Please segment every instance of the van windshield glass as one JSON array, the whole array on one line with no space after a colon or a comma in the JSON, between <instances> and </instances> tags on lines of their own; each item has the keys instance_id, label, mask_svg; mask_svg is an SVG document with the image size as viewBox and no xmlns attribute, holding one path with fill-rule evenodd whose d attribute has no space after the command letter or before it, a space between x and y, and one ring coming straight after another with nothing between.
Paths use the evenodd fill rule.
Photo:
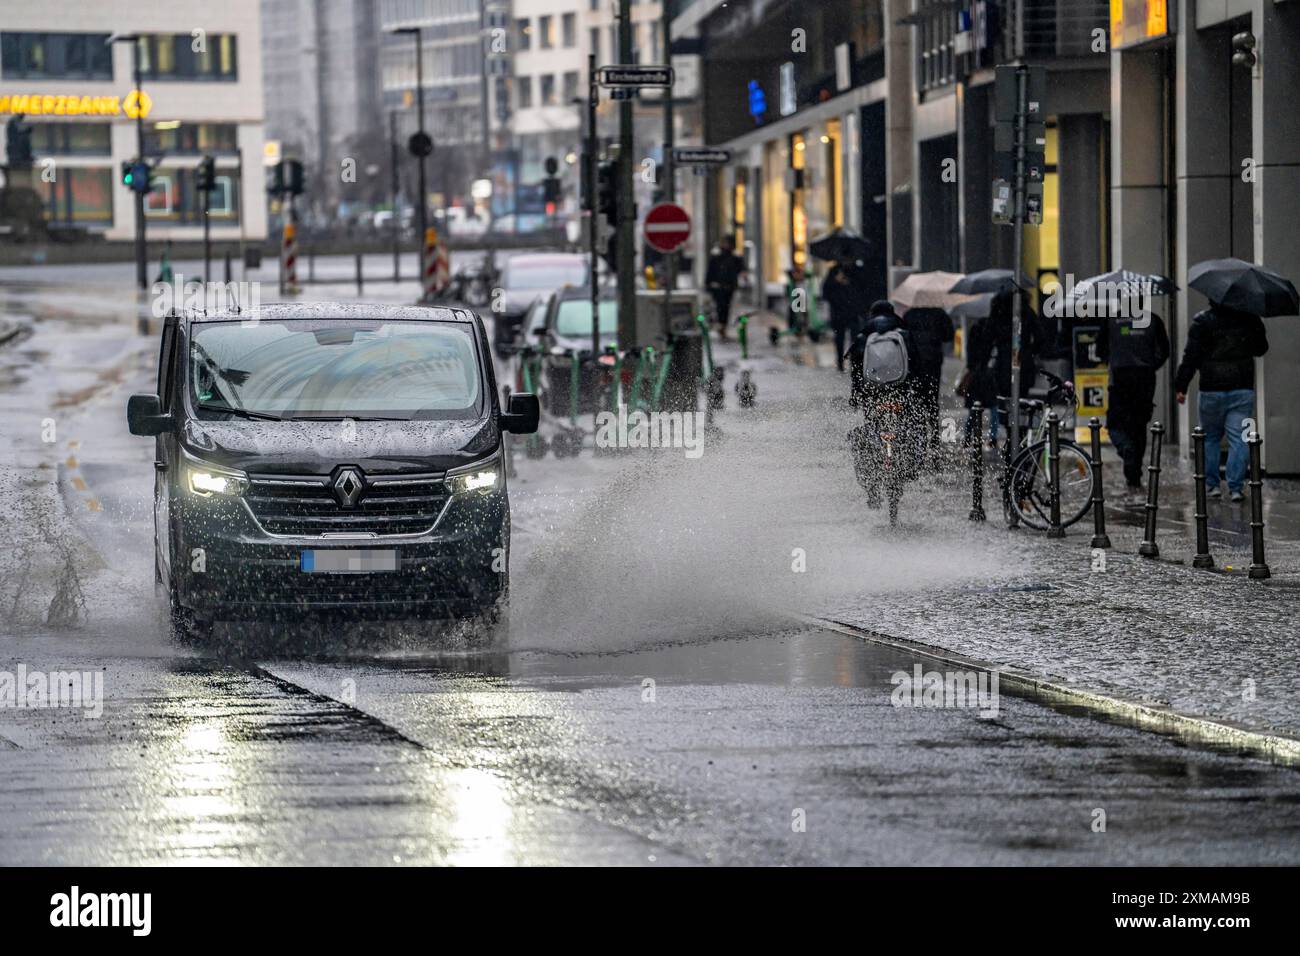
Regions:
<instances>
[{"instance_id":1,"label":"van windshield glass","mask_svg":"<svg viewBox=\"0 0 1300 956\"><path fill-rule=\"evenodd\" d=\"M481 392L478 363L470 328L450 323L339 319L315 319L252 323L230 322L198 323L192 326L188 376L191 398L201 416L226 414L257 418L472 419L480 415Z\"/></svg>"}]
</instances>

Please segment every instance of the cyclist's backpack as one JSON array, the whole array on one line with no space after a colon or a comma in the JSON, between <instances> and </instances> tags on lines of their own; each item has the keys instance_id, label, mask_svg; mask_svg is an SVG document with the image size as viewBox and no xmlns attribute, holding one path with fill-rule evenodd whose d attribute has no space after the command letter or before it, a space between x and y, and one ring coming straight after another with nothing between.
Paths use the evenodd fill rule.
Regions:
<instances>
[{"instance_id":1,"label":"cyclist's backpack","mask_svg":"<svg viewBox=\"0 0 1300 956\"><path fill-rule=\"evenodd\" d=\"M875 384L896 384L905 380L909 372L908 358L905 340L901 331L895 329L890 331L873 333L866 339L863 361L863 374L865 381Z\"/></svg>"}]
</instances>

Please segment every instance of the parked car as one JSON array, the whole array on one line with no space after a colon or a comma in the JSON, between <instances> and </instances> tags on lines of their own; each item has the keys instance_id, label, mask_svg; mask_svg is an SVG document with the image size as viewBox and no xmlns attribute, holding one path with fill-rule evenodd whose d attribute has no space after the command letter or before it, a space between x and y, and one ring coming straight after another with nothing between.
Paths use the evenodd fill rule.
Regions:
<instances>
[{"instance_id":1,"label":"parked car","mask_svg":"<svg viewBox=\"0 0 1300 956\"><path fill-rule=\"evenodd\" d=\"M501 280L502 295L499 309L494 309L493 344L498 355L503 357L513 353L517 347L520 328L524 313L538 297L545 297L568 285L577 286L585 285L588 280L589 260L582 255L567 253L521 253L510 257L505 263Z\"/></svg>"},{"instance_id":2,"label":"parked car","mask_svg":"<svg viewBox=\"0 0 1300 956\"><path fill-rule=\"evenodd\" d=\"M541 399L550 413L559 416L568 416L571 406L573 356L592 351L591 290L585 287L567 287L553 294L548 300L543 315L534 321L533 337L541 354L542 370L538 384ZM580 368L578 410L579 414L595 411L604 398L612 368L587 364ZM605 286L600 292L598 307L601 354L609 346L617 344L617 289Z\"/></svg>"},{"instance_id":3,"label":"parked car","mask_svg":"<svg viewBox=\"0 0 1300 956\"><path fill-rule=\"evenodd\" d=\"M131 396L127 411L130 432L155 438L155 579L169 599L174 631L193 638L206 636L215 621L340 611L357 617L466 618L494 622L509 595L510 514L501 433L537 430L538 398L516 392L502 410L484 326L475 314L462 309L320 303L263 306L256 323L237 313L170 316L163 325L156 393Z\"/></svg>"}]
</instances>

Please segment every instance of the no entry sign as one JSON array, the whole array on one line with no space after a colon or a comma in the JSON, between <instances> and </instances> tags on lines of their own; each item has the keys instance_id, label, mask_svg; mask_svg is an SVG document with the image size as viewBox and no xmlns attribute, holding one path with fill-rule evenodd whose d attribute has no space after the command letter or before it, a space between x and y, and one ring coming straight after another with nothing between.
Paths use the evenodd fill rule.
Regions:
<instances>
[{"instance_id":1,"label":"no entry sign","mask_svg":"<svg viewBox=\"0 0 1300 956\"><path fill-rule=\"evenodd\" d=\"M656 250L667 253L675 251L685 243L690 235L690 219L685 210L677 204L664 202L656 205L650 209L646 216L643 231L647 243Z\"/></svg>"}]
</instances>

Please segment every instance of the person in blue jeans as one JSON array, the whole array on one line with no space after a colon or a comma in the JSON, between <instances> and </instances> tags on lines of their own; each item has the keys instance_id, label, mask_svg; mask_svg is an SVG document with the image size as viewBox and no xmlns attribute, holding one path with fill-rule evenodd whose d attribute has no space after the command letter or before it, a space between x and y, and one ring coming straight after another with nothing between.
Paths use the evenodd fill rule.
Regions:
<instances>
[{"instance_id":1,"label":"person in blue jeans","mask_svg":"<svg viewBox=\"0 0 1300 956\"><path fill-rule=\"evenodd\" d=\"M1204 467L1208 497L1220 498L1220 449L1225 430L1228 440L1227 483L1231 501L1243 501L1248 459L1243 430L1243 421L1254 416L1254 359L1268 351L1266 329L1258 315L1214 304L1192 318L1183 357L1175 376L1176 400L1183 405L1192 379L1199 371L1198 420L1206 435Z\"/></svg>"}]
</instances>

